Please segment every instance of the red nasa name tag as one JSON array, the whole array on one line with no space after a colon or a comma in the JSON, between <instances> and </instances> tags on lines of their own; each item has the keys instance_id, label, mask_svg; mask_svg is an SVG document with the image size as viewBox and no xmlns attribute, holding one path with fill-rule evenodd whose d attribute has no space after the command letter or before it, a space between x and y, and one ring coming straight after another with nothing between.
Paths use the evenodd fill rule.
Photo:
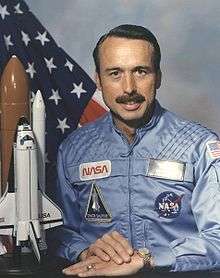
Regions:
<instances>
[{"instance_id":1,"label":"red nasa name tag","mask_svg":"<svg viewBox=\"0 0 220 278\"><path fill-rule=\"evenodd\" d=\"M111 161L109 160L104 160L102 161L92 162L80 164L79 169L79 174L80 180L84 181L89 180L104 178L110 176L111 172Z\"/></svg>"}]
</instances>

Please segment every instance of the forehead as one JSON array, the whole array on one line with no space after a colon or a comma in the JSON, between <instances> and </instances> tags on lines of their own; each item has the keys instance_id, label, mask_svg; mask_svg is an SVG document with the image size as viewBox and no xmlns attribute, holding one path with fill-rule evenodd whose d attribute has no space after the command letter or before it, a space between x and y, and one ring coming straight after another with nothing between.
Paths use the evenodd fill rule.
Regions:
<instances>
[{"instance_id":1,"label":"forehead","mask_svg":"<svg viewBox=\"0 0 220 278\"><path fill-rule=\"evenodd\" d=\"M116 65L121 63L124 64L132 63L141 64L152 64L152 58L154 53L154 49L152 45L148 41L139 39L132 39L113 37L109 37L100 45L99 52L100 66L110 64Z\"/></svg>"}]
</instances>

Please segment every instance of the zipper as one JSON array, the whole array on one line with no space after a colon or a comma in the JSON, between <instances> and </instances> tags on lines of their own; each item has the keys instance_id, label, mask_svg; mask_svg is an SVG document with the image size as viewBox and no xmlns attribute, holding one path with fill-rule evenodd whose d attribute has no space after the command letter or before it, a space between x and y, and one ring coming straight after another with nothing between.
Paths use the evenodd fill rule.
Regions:
<instances>
[{"instance_id":1,"label":"zipper","mask_svg":"<svg viewBox=\"0 0 220 278\"><path fill-rule=\"evenodd\" d=\"M128 151L126 154L120 155L123 157L128 157L128 206L129 222L130 238L131 242L131 246L133 246L133 231L132 222L131 211L132 213L131 204L131 186L130 182L131 162L131 158L133 154L133 150L134 146L138 143L140 137L137 129L135 137L134 139L132 143L133 144L129 144L128 140L125 138L121 131L117 130L116 130L119 134L121 136L122 140L128 147Z\"/></svg>"},{"instance_id":2,"label":"zipper","mask_svg":"<svg viewBox=\"0 0 220 278\"><path fill-rule=\"evenodd\" d=\"M131 198L131 194L132 190L130 181L131 171L131 163L132 159L133 151L134 146L138 143L139 139L139 137L138 130L136 134L136 135L132 144L130 145L129 146L129 150L128 155L129 159L128 174L128 185L129 203L129 224L131 239L131 246L133 246L134 240L132 222L132 213Z\"/></svg>"},{"instance_id":3,"label":"zipper","mask_svg":"<svg viewBox=\"0 0 220 278\"><path fill-rule=\"evenodd\" d=\"M131 163L131 157L133 150L130 150L129 155L129 162L128 177L128 199L129 207L128 205L129 209L129 224L130 232L131 242L131 246L133 246L133 231L132 222L131 211L132 213L131 204L131 188L130 179Z\"/></svg>"}]
</instances>

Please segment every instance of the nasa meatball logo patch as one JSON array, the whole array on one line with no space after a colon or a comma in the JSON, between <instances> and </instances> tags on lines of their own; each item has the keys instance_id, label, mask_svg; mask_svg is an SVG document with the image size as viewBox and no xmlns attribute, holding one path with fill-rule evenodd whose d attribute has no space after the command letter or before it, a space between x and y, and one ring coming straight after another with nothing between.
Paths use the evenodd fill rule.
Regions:
<instances>
[{"instance_id":1,"label":"nasa meatball logo patch","mask_svg":"<svg viewBox=\"0 0 220 278\"><path fill-rule=\"evenodd\" d=\"M169 191L166 191L162 193L156 198L155 205L155 209L159 215L160 217L169 218L175 218L179 216L181 209L181 202L183 195L180 196L173 192Z\"/></svg>"}]
</instances>

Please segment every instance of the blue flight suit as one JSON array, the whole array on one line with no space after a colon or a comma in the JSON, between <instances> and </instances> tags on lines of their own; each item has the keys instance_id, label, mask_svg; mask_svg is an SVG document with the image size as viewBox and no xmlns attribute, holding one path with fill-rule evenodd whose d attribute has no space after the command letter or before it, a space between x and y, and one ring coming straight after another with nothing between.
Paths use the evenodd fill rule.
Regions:
<instances>
[{"instance_id":1,"label":"blue flight suit","mask_svg":"<svg viewBox=\"0 0 220 278\"><path fill-rule=\"evenodd\" d=\"M128 239L134 249L147 248L151 251L157 269L168 269L172 271L185 271L215 269L220 267L220 143L217 135L199 124L183 119L161 107L156 100L153 116L150 121L144 126L138 129L133 143L129 144L121 132L115 126L112 119L111 113L107 113L104 117L73 132L60 146L58 158L58 173L59 179L56 191L57 201L64 214L64 226L57 231L57 237L59 241L58 255L74 262L82 251L104 234L116 230Z\"/></svg>"}]
</instances>

